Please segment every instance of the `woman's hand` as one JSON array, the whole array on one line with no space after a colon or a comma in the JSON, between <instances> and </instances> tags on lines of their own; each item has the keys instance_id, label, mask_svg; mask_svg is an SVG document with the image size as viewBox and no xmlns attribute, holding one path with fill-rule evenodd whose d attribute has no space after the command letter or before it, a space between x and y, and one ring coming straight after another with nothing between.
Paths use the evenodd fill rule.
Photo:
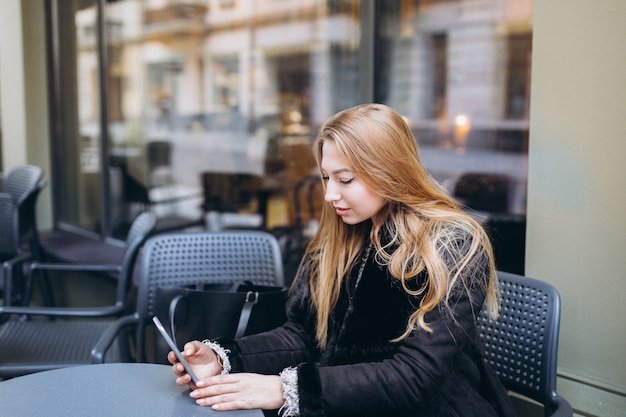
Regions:
<instances>
[{"instance_id":1,"label":"woman's hand","mask_svg":"<svg viewBox=\"0 0 626 417\"><path fill-rule=\"evenodd\" d=\"M271 410L280 408L284 403L282 392L282 382L280 376L265 375L246 373L234 373L236 374L220 375L214 376L201 380L196 388L191 392L190 397L195 398L198 405L209 406L216 410L259 409Z\"/></svg>"},{"instance_id":2,"label":"woman's hand","mask_svg":"<svg viewBox=\"0 0 626 417\"><path fill-rule=\"evenodd\" d=\"M194 374L201 380L221 374L222 368L218 361L216 353L208 346L198 341L193 341L185 344L182 355L189 364ZM167 358L173 364L172 368L174 373L177 377L176 382L177 385L189 385L193 390L197 387L192 381L191 377L185 370L183 366L178 360L173 352L169 352Z\"/></svg>"}]
</instances>

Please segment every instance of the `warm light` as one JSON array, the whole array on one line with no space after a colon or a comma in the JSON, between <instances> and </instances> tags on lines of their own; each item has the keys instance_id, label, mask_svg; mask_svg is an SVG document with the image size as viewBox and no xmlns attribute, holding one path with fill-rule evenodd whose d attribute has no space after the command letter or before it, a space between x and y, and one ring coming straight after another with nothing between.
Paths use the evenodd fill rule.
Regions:
<instances>
[{"instance_id":1,"label":"warm light","mask_svg":"<svg viewBox=\"0 0 626 417\"><path fill-rule=\"evenodd\" d=\"M465 150L467 145L468 135L471 129L471 119L469 115L463 114L458 114L454 119L454 144L455 148L458 153L463 153Z\"/></svg>"},{"instance_id":2,"label":"warm light","mask_svg":"<svg viewBox=\"0 0 626 417\"><path fill-rule=\"evenodd\" d=\"M469 116L464 114L460 114L456 116L454 120L457 127L465 127L469 125L470 121Z\"/></svg>"}]
</instances>

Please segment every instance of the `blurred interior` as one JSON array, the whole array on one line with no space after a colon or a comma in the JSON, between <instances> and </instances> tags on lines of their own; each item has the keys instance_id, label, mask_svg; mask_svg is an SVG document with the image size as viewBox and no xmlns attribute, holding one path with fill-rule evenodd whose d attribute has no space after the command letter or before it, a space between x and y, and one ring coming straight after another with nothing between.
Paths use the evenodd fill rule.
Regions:
<instances>
[{"instance_id":1,"label":"blurred interior","mask_svg":"<svg viewBox=\"0 0 626 417\"><path fill-rule=\"evenodd\" d=\"M52 25L59 37L54 69L59 105L54 116L61 130L55 140L63 156L57 163L59 186L57 227L68 227L122 240L134 215L147 208L158 214L160 230L206 227L213 229L242 227L267 229L292 243L314 232L321 195L314 183L303 184L316 170L310 146L321 123L336 111L370 100L389 104L405 115L417 139L423 162L433 175L482 219L493 235L501 269L523 274L532 1L499 0L496 7L476 2L398 0L374 2L342 1L212 0L124 0L114 1L80 0L55 8Z\"/></svg>"}]
</instances>

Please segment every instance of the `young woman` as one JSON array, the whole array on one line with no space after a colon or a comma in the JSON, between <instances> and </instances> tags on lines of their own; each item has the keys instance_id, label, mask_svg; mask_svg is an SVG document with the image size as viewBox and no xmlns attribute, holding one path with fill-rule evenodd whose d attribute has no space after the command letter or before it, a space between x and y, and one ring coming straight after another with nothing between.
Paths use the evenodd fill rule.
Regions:
<instances>
[{"instance_id":1,"label":"young woman","mask_svg":"<svg viewBox=\"0 0 626 417\"><path fill-rule=\"evenodd\" d=\"M190 384L196 403L222 410L254 408L277 410L284 416L470 416L483 417L512 415L506 392L482 358L475 320L484 302L492 315L497 314L498 293L492 249L484 229L449 197L421 165L413 135L403 118L394 110L382 104L366 104L342 111L329 119L322 128L313 148L324 184L325 196L319 227L302 260L288 303L288 323L272 331L235 340L188 342L183 353L202 382L195 385L172 353L168 354L179 385Z\"/></svg>"}]
</instances>

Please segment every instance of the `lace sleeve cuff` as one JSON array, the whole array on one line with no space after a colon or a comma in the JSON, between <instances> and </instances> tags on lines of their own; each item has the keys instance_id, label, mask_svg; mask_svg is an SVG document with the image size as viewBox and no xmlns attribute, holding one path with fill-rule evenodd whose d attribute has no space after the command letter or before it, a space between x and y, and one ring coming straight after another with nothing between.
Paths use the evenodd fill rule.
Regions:
<instances>
[{"instance_id":1,"label":"lace sleeve cuff","mask_svg":"<svg viewBox=\"0 0 626 417\"><path fill-rule=\"evenodd\" d=\"M230 361L228 355L231 352L227 349L225 349L217 343L207 339L201 342L208 346L216 353L218 360L219 365L222 367L221 375L229 374L231 369Z\"/></svg>"},{"instance_id":2,"label":"lace sleeve cuff","mask_svg":"<svg viewBox=\"0 0 626 417\"><path fill-rule=\"evenodd\" d=\"M283 397L285 401L283 405L278 412L281 417L295 417L300 416L298 390L298 379L297 368L293 367L286 368L279 374L283 385Z\"/></svg>"}]
</instances>

